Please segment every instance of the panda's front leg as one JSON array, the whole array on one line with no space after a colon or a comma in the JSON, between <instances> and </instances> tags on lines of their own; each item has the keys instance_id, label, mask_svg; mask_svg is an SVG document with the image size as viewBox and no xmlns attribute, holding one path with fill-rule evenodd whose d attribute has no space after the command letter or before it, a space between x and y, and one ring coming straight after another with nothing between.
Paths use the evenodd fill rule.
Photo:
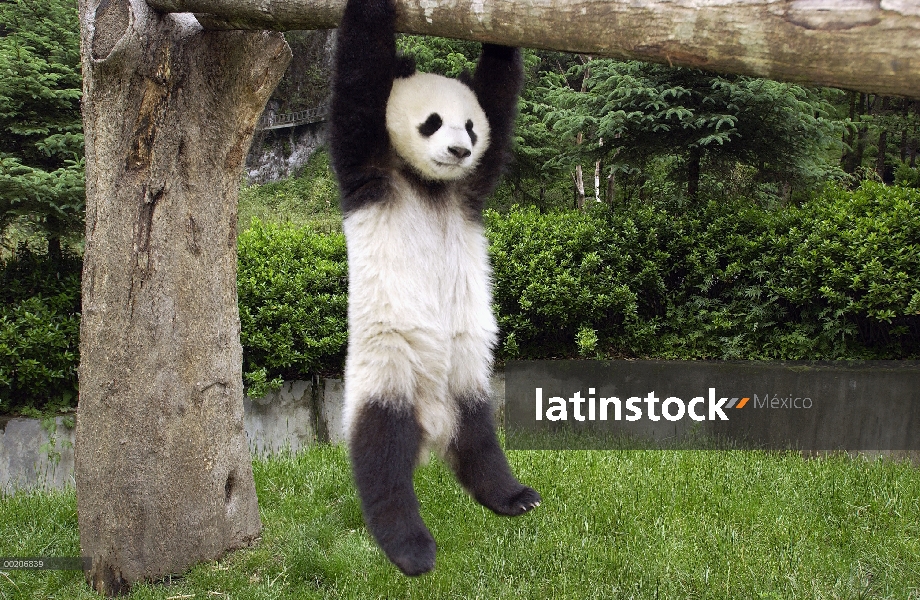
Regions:
<instances>
[{"instance_id":1,"label":"panda's front leg","mask_svg":"<svg viewBox=\"0 0 920 600\"><path fill-rule=\"evenodd\" d=\"M355 416L349 442L352 467L365 521L372 535L390 560L406 575L416 576L432 570L435 565L436 543L420 516L419 503L413 487L413 474L419 454L422 438L422 432L413 410L405 404L380 398L364 403Z\"/></svg>"}]
</instances>

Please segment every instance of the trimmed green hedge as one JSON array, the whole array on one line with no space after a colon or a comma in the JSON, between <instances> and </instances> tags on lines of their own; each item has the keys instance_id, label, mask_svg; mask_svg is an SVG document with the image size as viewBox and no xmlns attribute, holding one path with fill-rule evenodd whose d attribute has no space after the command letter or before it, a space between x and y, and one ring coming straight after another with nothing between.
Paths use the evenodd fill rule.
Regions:
<instances>
[{"instance_id":1,"label":"trimmed green hedge","mask_svg":"<svg viewBox=\"0 0 920 600\"><path fill-rule=\"evenodd\" d=\"M706 204L675 215L644 204L610 212L602 207L588 213L540 214L535 209L516 209L505 215L487 214L495 271L495 299L503 336L501 355L506 358L544 358L566 356L639 356L665 358L789 359L906 358L920 355L920 191L868 183L853 192L830 188L818 198L801 206L769 212L744 202Z\"/></svg>"},{"instance_id":2,"label":"trimmed green hedge","mask_svg":"<svg viewBox=\"0 0 920 600\"><path fill-rule=\"evenodd\" d=\"M76 404L78 351L80 318L80 279L81 261L79 257L67 254L54 260L33 252L27 246L20 246L14 258L0 262L0 414L72 406Z\"/></svg>"},{"instance_id":3,"label":"trimmed green hedge","mask_svg":"<svg viewBox=\"0 0 920 600\"><path fill-rule=\"evenodd\" d=\"M250 395L260 396L286 379L304 378L313 373L341 372L345 355L347 336L347 267L344 234L320 234L290 225L273 225L254 220L251 228L240 234L238 249L239 262L238 281L242 344L244 349L244 381Z\"/></svg>"},{"instance_id":4,"label":"trimmed green hedge","mask_svg":"<svg viewBox=\"0 0 920 600\"><path fill-rule=\"evenodd\" d=\"M621 357L765 359L920 358L920 190L866 183L853 191L830 188L810 202L769 212L745 202L711 202L680 210L651 203L608 210L601 205L589 211L542 214L531 208L516 208L507 213L486 212L494 271L494 302L502 333L499 358ZM239 238L239 294L245 380L249 394L260 395L284 379L341 371L346 349L347 269L344 236L257 222ZM79 260L72 257L70 267L48 267L26 250L0 269L3 302L0 318L0 412L62 401L75 390L79 309Z\"/></svg>"}]
</instances>

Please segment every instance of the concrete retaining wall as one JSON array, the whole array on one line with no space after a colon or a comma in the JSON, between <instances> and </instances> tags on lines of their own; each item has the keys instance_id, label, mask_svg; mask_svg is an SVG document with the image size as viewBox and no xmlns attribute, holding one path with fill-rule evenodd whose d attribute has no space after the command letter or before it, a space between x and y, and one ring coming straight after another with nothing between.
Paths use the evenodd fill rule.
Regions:
<instances>
[{"instance_id":1,"label":"concrete retaining wall","mask_svg":"<svg viewBox=\"0 0 920 600\"><path fill-rule=\"evenodd\" d=\"M0 417L0 492L8 492L23 488L39 487L46 488L61 488L73 482L74 459L73 454L73 429L64 426L62 418L57 418L53 447L51 443L52 437L42 426L38 419L15 418L11 419Z\"/></svg>"},{"instance_id":2,"label":"concrete retaining wall","mask_svg":"<svg viewBox=\"0 0 920 600\"><path fill-rule=\"evenodd\" d=\"M315 387L311 381L286 381L280 390L258 399L244 398L244 423L251 451L254 456L262 456L286 449L293 451L318 443L338 443L344 441L342 411L344 398L342 381L338 379L319 379ZM57 418L55 432L50 435L36 419L0 417L0 493L29 488L59 488L73 484L74 461L73 456L74 430L65 426L62 418ZM492 405L499 409L504 403L504 374L496 374L492 380Z\"/></svg>"}]
</instances>

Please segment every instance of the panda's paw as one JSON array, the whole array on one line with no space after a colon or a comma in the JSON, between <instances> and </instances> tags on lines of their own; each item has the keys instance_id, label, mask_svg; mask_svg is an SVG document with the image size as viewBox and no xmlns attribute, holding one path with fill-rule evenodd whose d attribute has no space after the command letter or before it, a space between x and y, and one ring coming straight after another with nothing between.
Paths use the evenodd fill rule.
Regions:
<instances>
[{"instance_id":1,"label":"panda's paw","mask_svg":"<svg viewBox=\"0 0 920 600\"><path fill-rule=\"evenodd\" d=\"M403 538L386 544L383 549L390 561L395 565L407 576L419 576L432 570L435 565L436 544L430 533L425 527L407 535Z\"/></svg>"},{"instance_id":2,"label":"panda's paw","mask_svg":"<svg viewBox=\"0 0 920 600\"><path fill-rule=\"evenodd\" d=\"M485 505L498 514L508 516L517 516L527 512L540 505L542 501L540 494L535 490L529 487L522 485L519 490L507 497L497 502Z\"/></svg>"}]
</instances>

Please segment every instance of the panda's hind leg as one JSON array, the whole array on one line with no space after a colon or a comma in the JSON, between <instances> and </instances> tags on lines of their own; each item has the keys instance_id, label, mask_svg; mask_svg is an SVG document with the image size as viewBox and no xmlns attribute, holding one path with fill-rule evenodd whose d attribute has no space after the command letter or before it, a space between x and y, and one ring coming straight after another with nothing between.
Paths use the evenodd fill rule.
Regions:
<instances>
[{"instance_id":1,"label":"panda's hind leg","mask_svg":"<svg viewBox=\"0 0 920 600\"><path fill-rule=\"evenodd\" d=\"M412 410L386 403L372 401L363 405L355 416L349 442L350 455L356 486L361 502L363 515L369 530L389 559L406 575L415 576L429 571L435 567L436 543L419 514L419 504L413 486L413 474L418 458L422 435L421 429Z\"/></svg>"},{"instance_id":2,"label":"panda's hind leg","mask_svg":"<svg viewBox=\"0 0 920 600\"><path fill-rule=\"evenodd\" d=\"M513 474L497 438L491 405L486 394L481 393L472 396L459 399L459 418L456 433L447 450L447 458L458 480L479 503L500 515L517 516L541 504L541 496L533 489L520 483Z\"/></svg>"}]
</instances>

